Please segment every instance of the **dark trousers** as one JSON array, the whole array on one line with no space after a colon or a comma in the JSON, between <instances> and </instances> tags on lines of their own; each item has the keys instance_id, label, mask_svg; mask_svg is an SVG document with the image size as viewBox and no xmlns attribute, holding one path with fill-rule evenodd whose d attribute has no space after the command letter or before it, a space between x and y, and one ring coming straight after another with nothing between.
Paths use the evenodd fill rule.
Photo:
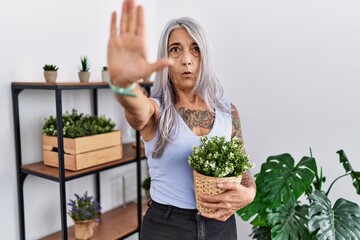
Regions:
<instances>
[{"instance_id":1,"label":"dark trousers","mask_svg":"<svg viewBox=\"0 0 360 240\"><path fill-rule=\"evenodd\" d=\"M236 240L237 236L236 223L234 215L224 222L203 217L195 210L183 209L167 205L160 204L150 200L149 207L144 217L140 234L140 239L143 240Z\"/></svg>"}]
</instances>

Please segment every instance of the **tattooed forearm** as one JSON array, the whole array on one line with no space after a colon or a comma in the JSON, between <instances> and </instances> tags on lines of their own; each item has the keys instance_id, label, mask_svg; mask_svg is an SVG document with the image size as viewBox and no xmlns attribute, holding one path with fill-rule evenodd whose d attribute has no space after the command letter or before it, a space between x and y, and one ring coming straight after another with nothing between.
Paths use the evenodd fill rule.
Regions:
<instances>
[{"instance_id":1,"label":"tattooed forearm","mask_svg":"<svg viewBox=\"0 0 360 240\"><path fill-rule=\"evenodd\" d=\"M199 127L209 129L211 129L214 123L214 116L208 111L190 109L180 108L178 110L179 114L191 130L194 128Z\"/></svg>"}]
</instances>

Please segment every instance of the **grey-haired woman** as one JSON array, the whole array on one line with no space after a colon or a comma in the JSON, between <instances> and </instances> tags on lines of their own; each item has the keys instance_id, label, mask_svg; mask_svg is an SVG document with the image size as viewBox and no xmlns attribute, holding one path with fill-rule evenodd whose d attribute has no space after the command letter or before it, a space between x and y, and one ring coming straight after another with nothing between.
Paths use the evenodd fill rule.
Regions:
<instances>
[{"instance_id":1,"label":"grey-haired woman","mask_svg":"<svg viewBox=\"0 0 360 240\"><path fill-rule=\"evenodd\" d=\"M215 209L214 213L200 213L196 210L192 171L186 160L192 151L192 147L199 144L199 138L204 135L213 136L213 135L224 136L229 140L235 136L242 139L239 116L235 106L222 98L223 90L213 69L209 45L202 27L192 18L182 18L171 20L166 26L159 41L158 61L150 64L147 59L144 33L145 29L143 9L141 5L136 6L134 0L123 1L119 31L116 25L116 12L111 15L111 32L108 47L108 68L111 80L110 86L120 104L124 107L127 120L134 129L140 130L145 146L151 180L151 201L143 221L140 238L145 240L182 239L217 239L224 240L237 239L234 213L254 200L256 189L254 181L249 171L244 174L241 184L225 183L217 186L227 191L217 196L202 195L200 204L204 207ZM146 97L137 82L156 72L151 98Z\"/></svg>"}]
</instances>

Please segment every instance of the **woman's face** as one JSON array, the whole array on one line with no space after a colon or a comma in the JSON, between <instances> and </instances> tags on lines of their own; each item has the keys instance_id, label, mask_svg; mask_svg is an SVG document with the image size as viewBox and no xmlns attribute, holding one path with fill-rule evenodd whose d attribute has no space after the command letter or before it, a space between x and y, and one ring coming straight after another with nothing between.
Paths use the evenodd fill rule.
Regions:
<instances>
[{"instance_id":1,"label":"woman's face","mask_svg":"<svg viewBox=\"0 0 360 240\"><path fill-rule=\"evenodd\" d=\"M174 64L169 67L169 75L171 80L173 84L177 90L191 90L193 87L198 77L200 69L200 50L197 44L187 31L187 30L183 28L179 28L172 31L169 36L168 47L168 57L174 60Z\"/></svg>"}]
</instances>

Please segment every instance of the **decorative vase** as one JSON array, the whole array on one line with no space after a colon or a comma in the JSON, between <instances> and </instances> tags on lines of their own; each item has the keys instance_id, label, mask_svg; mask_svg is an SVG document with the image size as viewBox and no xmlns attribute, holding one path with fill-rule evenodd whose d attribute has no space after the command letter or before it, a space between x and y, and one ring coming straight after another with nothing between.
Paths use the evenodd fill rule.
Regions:
<instances>
[{"instance_id":1,"label":"decorative vase","mask_svg":"<svg viewBox=\"0 0 360 240\"><path fill-rule=\"evenodd\" d=\"M85 240L92 239L93 235L94 235L94 231L98 224L95 220L86 220L82 221L76 221L74 227L75 238L78 240Z\"/></svg>"},{"instance_id":2,"label":"decorative vase","mask_svg":"<svg viewBox=\"0 0 360 240\"><path fill-rule=\"evenodd\" d=\"M218 182L219 183L226 182L235 182L240 184L241 182L242 176L234 177L222 177L224 178L216 177L212 177L204 175L199 173L195 170L193 170L194 181L194 185L196 201L196 205L199 212L208 213L213 213L214 211L210 209L201 207L198 203L199 196L198 198L199 193L201 193L205 195L217 195L225 191L224 189L221 189L217 187Z\"/></svg>"},{"instance_id":3,"label":"decorative vase","mask_svg":"<svg viewBox=\"0 0 360 240\"><path fill-rule=\"evenodd\" d=\"M80 82L89 82L90 76L90 72L79 72L78 74Z\"/></svg>"},{"instance_id":4,"label":"decorative vase","mask_svg":"<svg viewBox=\"0 0 360 240\"><path fill-rule=\"evenodd\" d=\"M56 82L57 75L57 71L44 71L44 75L46 83L47 82Z\"/></svg>"},{"instance_id":5,"label":"decorative vase","mask_svg":"<svg viewBox=\"0 0 360 240\"><path fill-rule=\"evenodd\" d=\"M103 83L104 82L110 82L109 74L107 70L102 70L102 74L101 75Z\"/></svg>"}]
</instances>

